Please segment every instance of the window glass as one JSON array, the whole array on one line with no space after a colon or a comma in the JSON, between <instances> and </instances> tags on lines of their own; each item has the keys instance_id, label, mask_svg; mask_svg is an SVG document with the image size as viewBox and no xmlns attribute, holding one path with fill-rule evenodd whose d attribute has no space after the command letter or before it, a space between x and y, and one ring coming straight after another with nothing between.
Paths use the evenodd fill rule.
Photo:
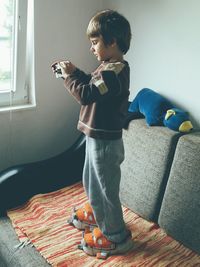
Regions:
<instances>
[{"instance_id":1,"label":"window glass","mask_svg":"<svg viewBox=\"0 0 200 267\"><path fill-rule=\"evenodd\" d=\"M0 90L3 91L10 91L14 89L14 64L15 44L15 39L14 41L15 35L15 1L13 0L1 0L0 3Z\"/></svg>"},{"instance_id":2,"label":"window glass","mask_svg":"<svg viewBox=\"0 0 200 267\"><path fill-rule=\"evenodd\" d=\"M35 106L35 91L34 83L35 85L34 74L34 0L0 0L0 111L4 111L31 107Z\"/></svg>"}]
</instances>

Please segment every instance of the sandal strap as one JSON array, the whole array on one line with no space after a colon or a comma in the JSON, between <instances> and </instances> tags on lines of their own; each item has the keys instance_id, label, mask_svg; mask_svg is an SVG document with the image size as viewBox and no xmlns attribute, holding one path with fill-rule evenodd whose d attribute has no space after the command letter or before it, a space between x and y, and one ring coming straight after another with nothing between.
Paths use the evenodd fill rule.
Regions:
<instances>
[{"instance_id":1,"label":"sandal strap","mask_svg":"<svg viewBox=\"0 0 200 267\"><path fill-rule=\"evenodd\" d=\"M107 239L100 230L100 229L96 227L96 228L93 229L92 234L95 247L96 245L99 246L106 248L114 248L115 246L115 244Z\"/></svg>"},{"instance_id":2,"label":"sandal strap","mask_svg":"<svg viewBox=\"0 0 200 267\"><path fill-rule=\"evenodd\" d=\"M93 213L93 211L91 206L88 201L86 204L85 202L84 209L87 213Z\"/></svg>"},{"instance_id":3,"label":"sandal strap","mask_svg":"<svg viewBox=\"0 0 200 267\"><path fill-rule=\"evenodd\" d=\"M88 203L85 203L83 207L76 210L75 212L77 217L80 221L84 221L92 224L96 224L96 223L93 212L91 205L87 202Z\"/></svg>"},{"instance_id":4,"label":"sandal strap","mask_svg":"<svg viewBox=\"0 0 200 267\"><path fill-rule=\"evenodd\" d=\"M97 239L96 240L100 238L104 237L104 236L98 227L96 227L95 229L94 227L92 234L93 232L93 236Z\"/></svg>"}]
</instances>

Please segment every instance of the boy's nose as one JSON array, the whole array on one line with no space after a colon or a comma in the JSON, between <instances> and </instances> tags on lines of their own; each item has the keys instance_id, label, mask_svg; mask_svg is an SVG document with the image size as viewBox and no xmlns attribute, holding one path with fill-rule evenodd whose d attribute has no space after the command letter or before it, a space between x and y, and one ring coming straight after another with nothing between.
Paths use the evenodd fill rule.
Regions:
<instances>
[{"instance_id":1,"label":"boy's nose","mask_svg":"<svg viewBox=\"0 0 200 267\"><path fill-rule=\"evenodd\" d=\"M94 52L94 49L92 45L90 48L91 53L92 52Z\"/></svg>"}]
</instances>

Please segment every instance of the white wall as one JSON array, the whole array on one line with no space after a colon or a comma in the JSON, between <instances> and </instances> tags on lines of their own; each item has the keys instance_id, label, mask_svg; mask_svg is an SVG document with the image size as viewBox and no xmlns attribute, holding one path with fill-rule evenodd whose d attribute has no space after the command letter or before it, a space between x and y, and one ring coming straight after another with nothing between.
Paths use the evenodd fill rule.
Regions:
<instances>
[{"instance_id":1,"label":"white wall","mask_svg":"<svg viewBox=\"0 0 200 267\"><path fill-rule=\"evenodd\" d=\"M35 60L36 100L37 104L36 108L28 110L8 112L0 113L0 123L1 127L0 136L0 170L12 165L38 160L44 159L66 150L79 134L76 128L79 110L79 106L66 91L61 80L54 77L51 71L50 66L53 61L59 59L67 58L71 60L78 66L82 68L86 71L90 71L96 67L96 61L89 51L89 43L85 33L89 19L97 10L102 9L102 1L96 0L68 0L35 0Z\"/></svg>"},{"instance_id":2,"label":"white wall","mask_svg":"<svg viewBox=\"0 0 200 267\"><path fill-rule=\"evenodd\" d=\"M177 105L185 110L189 111L192 120L196 127L200 127L200 106L199 102L200 96L200 35L199 31L200 25L200 0L104 0L104 5L117 10L126 16L130 21L132 28L133 36L131 48L127 55L131 68L131 92L130 101L136 95L137 91L145 87L151 88L157 91L171 100Z\"/></svg>"},{"instance_id":3,"label":"white wall","mask_svg":"<svg viewBox=\"0 0 200 267\"><path fill-rule=\"evenodd\" d=\"M36 99L37 105L35 109L12 112L0 113L0 170L15 164L44 159L62 152L79 136L76 129L79 107L64 88L61 80L55 79L50 70L50 63L56 59L68 58L88 72L95 68L96 62L89 50L89 44L85 34L87 24L91 16L98 10L105 8L113 8L124 14L129 20L132 26L133 38L131 48L126 57L131 65L131 92L130 101L136 95L137 91L144 87L149 87L161 93L181 107L189 111L196 126L200 127L200 107L198 103L200 96L199 90L200 84L199 74L200 70L200 36L199 32L200 20L200 0L94 0L35 0L35 45Z\"/></svg>"}]
</instances>

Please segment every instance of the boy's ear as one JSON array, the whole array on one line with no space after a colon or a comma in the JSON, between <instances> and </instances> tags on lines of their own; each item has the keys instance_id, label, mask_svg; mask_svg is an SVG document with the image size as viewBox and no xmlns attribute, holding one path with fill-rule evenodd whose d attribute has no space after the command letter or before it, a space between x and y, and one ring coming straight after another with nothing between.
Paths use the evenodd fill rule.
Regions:
<instances>
[{"instance_id":1,"label":"boy's ear","mask_svg":"<svg viewBox=\"0 0 200 267\"><path fill-rule=\"evenodd\" d=\"M116 40L117 39L113 38L109 41L108 45L115 47L114 46L116 45Z\"/></svg>"},{"instance_id":2,"label":"boy's ear","mask_svg":"<svg viewBox=\"0 0 200 267\"><path fill-rule=\"evenodd\" d=\"M111 45L115 46L117 44L116 39L117 38L113 38L112 43L111 41Z\"/></svg>"}]
</instances>

